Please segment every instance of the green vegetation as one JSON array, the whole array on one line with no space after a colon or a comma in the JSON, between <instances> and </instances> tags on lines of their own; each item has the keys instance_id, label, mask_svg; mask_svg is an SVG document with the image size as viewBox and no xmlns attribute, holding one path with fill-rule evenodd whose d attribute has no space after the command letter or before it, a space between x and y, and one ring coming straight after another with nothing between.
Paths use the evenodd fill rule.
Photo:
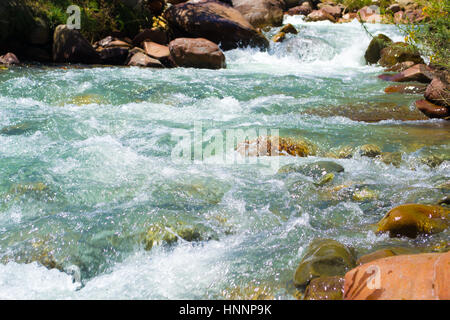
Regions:
<instances>
[{"instance_id":1,"label":"green vegetation","mask_svg":"<svg viewBox=\"0 0 450 320\"><path fill-rule=\"evenodd\" d=\"M127 6L121 0L11 0L7 0L5 9L9 12L9 17L16 17L11 21L7 21L10 29L9 36L14 36L14 34L23 34L30 31L33 25L32 21L33 17L40 17L44 19L52 31L60 24L65 24L69 15L65 12L69 6L74 4L79 6L81 10L81 32L91 41L98 40L115 32L119 32L127 36L134 36L141 29L152 25L153 13L145 0L143 5L137 8L131 8ZM24 18L17 19L18 16Z\"/></svg>"},{"instance_id":2,"label":"green vegetation","mask_svg":"<svg viewBox=\"0 0 450 320\"><path fill-rule=\"evenodd\" d=\"M418 2L422 5L422 11L426 18L419 23L412 22L400 27L405 34L405 42L406 42L418 48L422 55L429 57L431 63L448 68L450 68L450 20L449 16L450 6L450 0L423 0Z\"/></svg>"}]
</instances>

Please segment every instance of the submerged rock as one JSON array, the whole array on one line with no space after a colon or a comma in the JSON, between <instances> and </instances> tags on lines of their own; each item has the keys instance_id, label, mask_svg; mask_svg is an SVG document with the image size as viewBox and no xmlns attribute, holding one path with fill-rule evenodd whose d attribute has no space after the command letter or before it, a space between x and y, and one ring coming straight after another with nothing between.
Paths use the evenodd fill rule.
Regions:
<instances>
[{"instance_id":1,"label":"submerged rock","mask_svg":"<svg viewBox=\"0 0 450 320\"><path fill-rule=\"evenodd\" d=\"M352 252L344 245L336 241L328 239L315 239L308 247L306 253L300 262L294 274L294 284L297 286L305 286L314 278L325 276L341 276L345 274L345 272L355 266L355 259Z\"/></svg>"},{"instance_id":2,"label":"submerged rock","mask_svg":"<svg viewBox=\"0 0 450 320\"><path fill-rule=\"evenodd\" d=\"M235 286L222 291L222 296L227 300L271 300L275 299L274 294L271 288L267 286L259 285L248 285L246 286Z\"/></svg>"},{"instance_id":3,"label":"submerged rock","mask_svg":"<svg viewBox=\"0 0 450 320\"><path fill-rule=\"evenodd\" d=\"M426 234L432 234L441 232L447 228L449 224L447 217L450 211L443 207L430 205L414 204L404 204L396 207L390 210L379 222L377 226L377 232L380 233L388 232L390 237L400 237L405 236L411 238L415 238L419 235Z\"/></svg>"},{"instance_id":4,"label":"submerged rock","mask_svg":"<svg viewBox=\"0 0 450 320\"><path fill-rule=\"evenodd\" d=\"M442 164L443 161L444 163L444 159L442 156L434 155L427 155L429 156L422 157L420 158L420 162L430 167L430 168L434 168L437 167Z\"/></svg>"},{"instance_id":5,"label":"submerged rock","mask_svg":"<svg viewBox=\"0 0 450 320\"><path fill-rule=\"evenodd\" d=\"M373 158L377 156L381 155L381 150L377 145L371 144L367 144L362 146L361 146L359 151L361 156L369 157Z\"/></svg>"},{"instance_id":6,"label":"submerged rock","mask_svg":"<svg viewBox=\"0 0 450 320\"><path fill-rule=\"evenodd\" d=\"M354 150L353 149L351 146L344 146L334 150L332 150L324 155L327 157L341 159L349 159L353 157Z\"/></svg>"},{"instance_id":7,"label":"submerged rock","mask_svg":"<svg viewBox=\"0 0 450 320\"><path fill-rule=\"evenodd\" d=\"M309 176L315 179L319 179L329 173L337 173L344 172L344 168L340 165L334 162L330 161L320 161L306 164L289 164L282 167L278 170L278 173L288 173L295 172L300 173L304 175Z\"/></svg>"},{"instance_id":8,"label":"submerged rock","mask_svg":"<svg viewBox=\"0 0 450 320\"><path fill-rule=\"evenodd\" d=\"M306 157L310 155L315 155L317 151L317 147L306 139L273 136L264 136L251 141L240 143L235 150L243 156L276 156L289 155L293 156Z\"/></svg>"},{"instance_id":9,"label":"submerged rock","mask_svg":"<svg viewBox=\"0 0 450 320\"><path fill-rule=\"evenodd\" d=\"M426 120L427 118L424 114L417 109L412 109L407 105L400 105L396 103L361 103L353 104L338 106L331 106L327 108L311 108L304 111L303 114L314 115L324 117L330 117L339 116L348 118L355 121L372 122L377 122L385 120L400 120L405 121L422 120Z\"/></svg>"},{"instance_id":10,"label":"submerged rock","mask_svg":"<svg viewBox=\"0 0 450 320\"><path fill-rule=\"evenodd\" d=\"M92 104L101 104L105 103L104 98L101 96L97 94L86 94L84 95L78 95L66 101L64 104L72 104L78 106L80 106Z\"/></svg>"},{"instance_id":11,"label":"submerged rock","mask_svg":"<svg viewBox=\"0 0 450 320\"><path fill-rule=\"evenodd\" d=\"M218 69L226 67L225 56L218 46L213 42L205 39L199 38L194 39L190 38L178 38L178 39L171 41L169 45L170 56L177 66L184 67L204 68L211 69Z\"/></svg>"},{"instance_id":12,"label":"submerged rock","mask_svg":"<svg viewBox=\"0 0 450 320\"><path fill-rule=\"evenodd\" d=\"M405 61L412 61L418 64L423 64L424 62L419 53L416 49L406 43L400 42L396 42L381 50L381 57L379 61L380 66L389 67Z\"/></svg>"},{"instance_id":13,"label":"submerged rock","mask_svg":"<svg viewBox=\"0 0 450 320\"><path fill-rule=\"evenodd\" d=\"M378 197L378 193L368 188L365 187L361 189L362 190L356 189L353 193L352 199L355 201L359 201L359 202L376 200Z\"/></svg>"},{"instance_id":14,"label":"submerged rock","mask_svg":"<svg viewBox=\"0 0 450 320\"><path fill-rule=\"evenodd\" d=\"M382 162L388 165L392 164L393 166L398 167L399 167L402 161L402 153L400 152L382 152L382 153L379 157Z\"/></svg>"},{"instance_id":15,"label":"submerged rock","mask_svg":"<svg viewBox=\"0 0 450 320\"><path fill-rule=\"evenodd\" d=\"M232 0L233 7L240 12L251 25L256 28L263 28L269 26L280 26L283 21L283 10L285 5L283 0Z\"/></svg>"},{"instance_id":16,"label":"submerged rock","mask_svg":"<svg viewBox=\"0 0 450 320\"><path fill-rule=\"evenodd\" d=\"M415 102L415 104L418 110L419 110L425 115L429 118L442 118L446 119L446 118L450 117L450 112L448 108L441 106L436 105L424 99Z\"/></svg>"},{"instance_id":17,"label":"submerged rock","mask_svg":"<svg viewBox=\"0 0 450 320\"><path fill-rule=\"evenodd\" d=\"M367 64L375 64L380 60L381 56L381 50L388 46L393 42L390 38L383 34L379 34L373 38L370 43L366 51L364 56Z\"/></svg>"},{"instance_id":18,"label":"submerged rock","mask_svg":"<svg viewBox=\"0 0 450 320\"><path fill-rule=\"evenodd\" d=\"M346 274L344 284L344 299L349 300L433 300L440 299L445 300L450 299L450 270L449 266L450 262L450 253L433 253L429 254L424 254L404 255L389 257L376 260L357 267Z\"/></svg>"},{"instance_id":19,"label":"submerged rock","mask_svg":"<svg viewBox=\"0 0 450 320\"><path fill-rule=\"evenodd\" d=\"M185 241L189 242L209 240L216 237L211 232L202 226L196 225L187 225L181 222L166 225L162 224L153 224L148 230L143 237L142 242L145 250L149 251L155 246L165 244L163 243L170 245L176 243L180 238Z\"/></svg>"},{"instance_id":20,"label":"submerged rock","mask_svg":"<svg viewBox=\"0 0 450 320\"><path fill-rule=\"evenodd\" d=\"M220 45L223 50L228 50L240 47L257 47L265 49L269 47L269 43L263 34L257 31L242 15L239 11L229 6L213 0L201 0L201 1L181 3L170 7L165 13L166 18L173 30L178 31L178 37L201 37Z\"/></svg>"},{"instance_id":21,"label":"submerged rock","mask_svg":"<svg viewBox=\"0 0 450 320\"><path fill-rule=\"evenodd\" d=\"M24 122L22 123L21 123L4 127L0 130L0 134L5 135L10 135L8 136L15 135L20 135L36 131L36 129L31 122Z\"/></svg>"},{"instance_id":22,"label":"submerged rock","mask_svg":"<svg viewBox=\"0 0 450 320\"><path fill-rule=\"evenodd\" d=\"M390 94L394 93L407 94L421 94L425 93L426 87L426 85L420 84L404 84L400 85L395 85L385 88L385 93Z\"/></svg>"},{"instance_id":23,"label":"submerged rock","mask_svg":"<svg viewBox=\"0 0 450 320\"><path fill-rule=\"evenodd\" d=\"M343 300L344 284L344 278L337 276L333 276L331 277L322 277L316 278L311 280L305 291L304 300Z\"/></svg>"}]
</instances>

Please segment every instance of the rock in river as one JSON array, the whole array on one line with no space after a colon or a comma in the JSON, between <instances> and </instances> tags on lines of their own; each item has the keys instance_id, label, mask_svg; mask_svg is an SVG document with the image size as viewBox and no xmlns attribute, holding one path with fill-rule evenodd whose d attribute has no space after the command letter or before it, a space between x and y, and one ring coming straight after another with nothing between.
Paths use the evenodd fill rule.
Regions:
<instances>
[{"instance_id":1,"label":"rock in river","mask_svg":"<svg viewBox=\"0 0 450 320\"><path fill-rule=\"evenodd\" d=\"M422 234L432 234L440 232L444 230L448 227L449 223L447 218L450 210L440 206L417 204L403 204L392 209L379 221L377 229L378 233L388 232L390 237L400 237L404 236L414 238Z\"/></svg>"},{"instance_id":2,"label":"rock in river","mask_svg":"<svg viewBox=\"0 0 450 320\"><path fill-rule=\"evenodd\" d=\"M294 275L294 284L297 286L304 286L308 284L311 279L323 276L337 276L344 275L347 270L349 270L355 266L355 259L351 250L342 244L334 240L326 239L314 239L308 247L305 255L298 265Z\"/></svg>"},{"instance_id":3,"label":"rock in river","mask_svg":"<svg viewBox=\"0 0 450 320\"><path fill-rule=\"evenodd\" d=\"M344 288L344 299L350 300L450 300L450 252L445 253L430 253L407 255L402 255L383 258L361 265L350 271L345 275Z\"/></svg>"},{"instance_id":4,"label":"rock in river","mask_svg":"<svg viewBox=\"0 0 450 320\"><path fill-rule=\"evenodd\" d=\"M165 16L171 27L177 34L178 37L198 37L205 38L219 45L224 50L229 50L234 48L252 46L250 47L269 48L269 42L262 33L258 32L242 15L239 11L227 5L217 1L211 0L202 0L200 1L183 3L172 6L165 12Z\"/></svg>"},{"instance_id":5,"label":"rock in river","mask_svg":"<svg viewBox=\"0 0 450 320\"><path fill-rule=\"evenodd\" d=\"M170 42L169 46L170 56L177 66L184 67L202 68L213 69L226 68L225 56L218 46L213 42L205 39L199 38L194 39L190 38L179 38Z\"/></svg>"}]
</instances>

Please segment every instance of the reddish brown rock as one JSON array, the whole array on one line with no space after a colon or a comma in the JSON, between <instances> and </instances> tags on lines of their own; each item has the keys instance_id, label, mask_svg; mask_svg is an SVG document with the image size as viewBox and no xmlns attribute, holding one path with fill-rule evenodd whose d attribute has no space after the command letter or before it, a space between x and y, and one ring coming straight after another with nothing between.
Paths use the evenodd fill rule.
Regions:
<instances>
[{"instance_id":1,"label":"reddish brown rock","mask_svg":"<svg viewBox=\"0 0 450 320\"><path fill-rule=\"evenodd\" d=\"M344 288L344 299L349 300L441 300L450 299L450 252L445 253L418 254L410 255L402 255L384 258L373 261L354 268L345 275Z\"/></svg>"},{"instance_id":2,"label":"reddish brown rock","mask_svg":"<svg viewBox=\"0 0 450 320\"><path fill-rule=\"evenodd\" d=\"M402 85L395 85L385 88L385 93L392 94L392 93L409 94L421 94L425 93L426 87L426 85L417 85L419 84L412 85L408 85L404 84Z\"/></svg>"},{"instance_id":3,"label":"reddish brown rock","mask_svg":"<svg viewBox=\"0 0 450 320\"><path fill-rule=\"evenodd\" d=\"M436 105L424 99L423 100L419 100L415 102L416 107L428 117L431 118L448 118L450 115L449 110L445 107Z\"/></svg>"},{"instance_id":4,"label":"reddish brown rock","mask_svg":"<svg viewBox=\"0 0 450 320\"><path fill-rule=\"evenodd\" d=\"M183 3L172 6L165 11L165 16L171 27L175 31L179 37L197 37L207 39L221 46L225 51L239 47L257 47L265 49L269 47L269 41L246 20L239 11L223 3L211 0L202 0L200 1Z\"/></svg>"},{"instance_id":5,"label":"reddish brown rock","mask_svg":"<svg viewBox=\"0 0 450 320\"><path fill-rule=\"evenodd\" d=\"M152 58L141 52L137 52L132 56L127 64L129 66L148 67L157 68L161 68L165 67L161 64L161 62L157 60Z\"/></svg>"},{"instance_id":6,"label":"reddish brown rock","mask_svg":"<svg viewBox=\"0 0 450 320\"><path fill-rule=\"evenodd\" d=\"M336 6L327 4L323 6L320 9L334 17L336 19L342 17L342 11L340 7L338 6Z\"/></svg>"},{"instance_id":7,"label":"reddish brown rock","mask_svg":"<svg viewBox=\"0 0 450 320\"><path fill-rule=\"evenodd\" d=\"M424 83L430 83L433 78L432 70L427 66L423 64L418 64L401 72L391 76L386 79L394 82L412 82L414 81Z\"/></svg>"},{"instance_id":8,"label":"reddish brown rock","mask_svg":"<svg viewBox=\"0 0 450 320\"><path fill-rule=\"evenodd\" d=\"M21 63L14 53L6 53L5 55L1 56L0 57L0 64L10 65L19 64Z\"/></svg>"},{"instance_id":9,"label":"reddish brown rock","mask_svg":"<svg viewBox=\"0 0 450 320\"><path fill-rule=\"evenodd\" d=\"M450 94L449 85L440 79L435 77L428 86L426 90L424 95L427 100L437 105L443 106L449 108L450 106Z\"/></svg>"},{"instance_id":10,"label":"reddish brown rock","mask_svg":"<svg viewBox=\"0 0 450 320\"><path fill-rule=\"evenodd\" d=\"M144 41L143 43L143 47L147 55L156 59L161 59L168 58L170 54L169 47L164 45L161 45L157 43L150 41Z\"/></svg>"},{"instance_id":11,"label":"reddish brown rock","mask_svg":"<svg viewBox=\"0 0 450 320\"><path fill-rule=\"evenodd\" d=\"M294 8L290 8L287 12L288 15L304 15L306 16L310 14L313 10L309 2L304 2L302 5L293 7Z\"/></svg>"},{"instance_id":12,"label":"reddish brown rock","mask_svg":"<svg viewBox=\"0 0 450 320\"><path fill-rule=\"evenodd\" d=\"M140 46L143 41L150 41L155 42L159 44L165 45L168 44L168 37L167 33L163 30L159 28L153 28L151 29L145 29L135 36L133 40L133 44L136 46Z\"/></svg>"},{"instance_id":13,"label":"reddish brown rock","mask_svg":"<svg viewBox=\"0 0 450 320\"><path fill-rule=\"evenodd\" d=\"M319 21L325 21L327 20L332 22L336 22L336 19L331 15L322 9L318 9L320 10L315 10L310 13L306 18L305 21L314 21L312 22Z\"/></svg>"},{"instance_id":14,"label":"reddish brown rock","mask_svg":"<svg viewBox=\"0 0 450 320\"><path fill-rule=\"evenodd\" d=\"M283 21L283 9L285 5L282 0L233 0L233 7L241 13L250 23L253 27L258 28L263 28L267 26L280 26Z\"/></svg>"},{"instance_id":15,"label":"reddish brown rock","mask_svg":"<svg viewBox=\"0 0 450 320\"><path fill-rule=\"evenodd\" d=\"M210 69L218 69L226 67L225 58L224 54L216 44L206 39L200 38L179 38L169 42L170 57L178 66L183 67L205 68Z\"/></svg>"}]
</instances>

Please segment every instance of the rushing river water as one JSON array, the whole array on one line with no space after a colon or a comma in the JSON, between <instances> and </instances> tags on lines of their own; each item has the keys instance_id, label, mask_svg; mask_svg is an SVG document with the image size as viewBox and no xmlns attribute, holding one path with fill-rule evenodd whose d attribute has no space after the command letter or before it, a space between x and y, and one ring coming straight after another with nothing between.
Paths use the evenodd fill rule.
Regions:
<instances>
[{"instance_id":1,"label":"rushing river water","mask_svg":"<svg viewBox=\"0 0 450 320\"><path fill-rule=\"evenodd\" d=\"M70 68L40 67L0 70L0 129L5 128L0 135L0 263L0 298L147 299L192 299L227 298L227 292L244 288L265 287L274 298L293 299L290 279L310 240L320 237L335 239L362 252L387 244L417 246L449 237L448 231L426 239L390 239L384 235L375 235L372 226L393 206L409 202L436 203L446 192L436 187L450 179L448 160L431 169L419 160L433 154L449 158L450 129L444 121L383 121L375 123L359 122L332 113L335 106L393 103L410 108L420 95L386 95L383 90L388 84L378 79L381 67L365 65L363 56L370 39L359 24L304 23L300 17L287 17L300 32L281 44L273 44L269 52L241 49L226 52L227 68L222 70L110 68ZM193 131L195 123L203 125L203 133L210 129L279 129L280 136L303 137L316 144L321 152L312 157L271 157L253 165L222 165L213 161L178 163L173 161L172 152L177 143L174 136ZM310 176L298 173L278 174L267 170L267 164L275 159L282 165L293 163L304 164L321 160L334 161L345 168L329 185L318 187ZM200 230L202 240L190 242L180 239L173 245L154 245L151 250L145 250L142 237L152 225L176 226L178 222ZM403 161L399 167L357 155L350 159L330 159L323 155L331 149L347 146L355 148L368 143L376 144L385 152L401 152ZM383 32L398 42L403 37L393 25L368 25L372 33ZM363 200L351 195L365 187L373 196ZM44 260L58 267L50 270L35 261ZM346 192L338 193L333 187L347 185Z\"/></svg>"}]
</instances>

